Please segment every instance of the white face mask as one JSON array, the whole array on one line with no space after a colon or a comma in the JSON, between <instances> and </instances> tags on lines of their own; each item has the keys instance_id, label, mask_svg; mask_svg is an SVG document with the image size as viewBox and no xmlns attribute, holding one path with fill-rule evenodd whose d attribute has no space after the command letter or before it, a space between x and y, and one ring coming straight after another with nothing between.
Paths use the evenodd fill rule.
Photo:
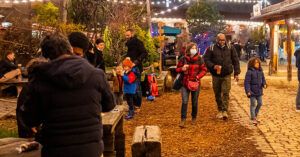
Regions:
<instances>
[{"instance_id":1,"label":"white face mask","mask_svg":"<svg viewBox=\"0 0 300 157\"><path fill-rule=\"evenodd\" d=\"M192 56L193 55L194 56L197 52L197 50L196 49L191 49L190 51Z\"/></svg>"}]
</instances>

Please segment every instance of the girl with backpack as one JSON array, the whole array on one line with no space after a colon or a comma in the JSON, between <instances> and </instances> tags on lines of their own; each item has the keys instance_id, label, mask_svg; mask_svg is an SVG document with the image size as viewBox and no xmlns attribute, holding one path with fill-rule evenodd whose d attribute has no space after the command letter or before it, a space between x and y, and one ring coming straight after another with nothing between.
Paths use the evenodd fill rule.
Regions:
<instances>
[{"instance_id":1,"label":"girl with backpack","mask_svg":"<svg viewBox=\"0 0 300 157\"><path fill-rule=\"evenodd\" d=\"M203 60L200 54L197 50L198 49L196 44L195 43L191 43L187 46L186 53L182 58L181 56L181 58L177 65L176 72L179 73L183 73L183 81L181 89L182 101L181 113L181 117L180 128L184 128L187 116L187 106L189 99L189 95L191 92L192 102L192 123L196 122L197 113L198 109L198 98L200 91L200 79L206 75L207 69Z\"/></svg>"}]
</instances>

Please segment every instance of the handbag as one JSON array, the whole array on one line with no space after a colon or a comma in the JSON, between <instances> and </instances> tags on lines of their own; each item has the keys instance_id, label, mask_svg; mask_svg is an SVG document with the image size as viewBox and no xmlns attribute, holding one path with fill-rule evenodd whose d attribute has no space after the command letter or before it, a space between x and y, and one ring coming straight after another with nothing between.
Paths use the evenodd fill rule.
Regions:
<instances>
[{"instance_id":1,"label":"handbag","mask_svg":"<svg viewBox=\"0 0 300 157\"><path fill-rule=\"evenodd\" d=\"M181 73L178 73L174 81L173 85L173 89L177 90L181 90L180 89L183 85L183 79L184 75L181 71Z\"/></svg>"},{"instance_id":2,"label":"handbag","mask_svg":"<svg viewBox=\"0 0 300 157\"><path fill-rule=\"evenodd\" d=\"M193 91L197 91L199 87L199 83L200 85L199 81L192 81L188 79L187 80L187 86L188 90Z\"/></svg>"}]
</instances>

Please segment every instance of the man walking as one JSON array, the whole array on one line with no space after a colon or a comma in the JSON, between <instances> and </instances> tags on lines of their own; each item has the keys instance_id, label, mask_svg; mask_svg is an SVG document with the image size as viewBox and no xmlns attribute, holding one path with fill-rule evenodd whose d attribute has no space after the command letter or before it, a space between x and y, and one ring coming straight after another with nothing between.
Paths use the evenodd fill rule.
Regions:
<instances>
[{"instance_id":1,"label":"man walking","mask_svg":"<svg viewBox=\"0 0 300 157\"><path fill-rule=\"evenodd\" d=\"M139 40L135 35L133 30L131 29L127 29L125 35L126 37L128 41L127 40L126 46L128 47L128 51L126 57L130 57L130 59L134 62L134 66L137 66L140 72L140 75L143 71L143 60L146 58L147 54L146 50L142 41ZM137 111L139 111L141 106L142 100L141 81L141 76L137 76L136 79L137 88L136 89L136 95L134 100L135 104L135 106L137 109Z\"/></svg>"},{"instance_id":2,"label":"man walking","mask_svg":"<svg viewBox=\"0 0 300 157\"><path fill-rule=\"evenodd\" d=\"M204 58L206 65L209 69L211 74L212 74L213 88L215 94L215 98L218 106L218 111L217 118L224 119L225 121L228 117L229 94L231 87L231 75L234 70L234 76L236 81L238 81L238 76L240 73L240 66L238 56L236 50L231 46L227 44L226 43L226 38L224 34L218 34L217 39L217 43L212 45L209 49L208 47L206 54L205 53Z\"/></svg>"},{"instance_id":3,"label":"man walking","mask_svg":"<svg viewBox=\"0 0 300 157\"><path fill-rule=\"evenodd\" d=\"M104 148L102 139L103 131L101 112L108 112L115 106L112 92L103 71L93 67L86 59L76 56L72 56L72 47L66 38L62 35L54 34L45 37L41 44L42 55L46 58L49 58L51 61L34 68L31 80L28 85L28 95L25 97L22 117L24 124L31 128L34 127L42 126L41 133L41 137L37 140L43 145L42 152L42 157L99 157L102 155Z\"/></svg>"},{"instance_id":4,"label":"man walking","mask_svg":"<svg viewBox=\"0 0 300 157\"><path fill-rule=\"evenodd\" d=\"M298 69L298 81L300 82L300 48L298 49L297 49L294 55L296 58L296 66ZM296 111L299 112L300 112L300 83L299 84L296 100Z\"/></svg>"}]
</instances>

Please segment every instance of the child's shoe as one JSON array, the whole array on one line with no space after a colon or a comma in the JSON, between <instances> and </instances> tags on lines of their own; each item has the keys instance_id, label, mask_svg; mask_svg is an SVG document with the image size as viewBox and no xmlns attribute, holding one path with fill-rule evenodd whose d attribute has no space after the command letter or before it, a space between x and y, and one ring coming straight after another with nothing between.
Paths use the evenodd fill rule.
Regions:
<instances>
[{"instance_id":1,"label":"child's shoe","mask_svg":"<svg viewBox=\"0 0 300 157\"><path fill-rule=\"evenodd\" d=\"M254 118L255 119L251 120L252 125L256 126L257 124L257 120Z\"/></svg>"},{"instance_id":2,"label":"child's shoe","mask_svg":"<svg viewBox=\"0 0 300 157\"><path fill-rule=\"evenodd\" d=\"M126 116L125 117L126 120L133 119L134 117L134 111L130 110L129 109L129 114Z\"/></svg>"},{"instance_id":3,"label":"child's shoe","mask_svg":"<svg viewBox=\"0 0 300 157\"><path fill-rule=\"evenodd\" d=\"M139 108L141 107L135 107L135 112L138 113L139 113L141 109Z\"/></svg>"}]
</instances>

